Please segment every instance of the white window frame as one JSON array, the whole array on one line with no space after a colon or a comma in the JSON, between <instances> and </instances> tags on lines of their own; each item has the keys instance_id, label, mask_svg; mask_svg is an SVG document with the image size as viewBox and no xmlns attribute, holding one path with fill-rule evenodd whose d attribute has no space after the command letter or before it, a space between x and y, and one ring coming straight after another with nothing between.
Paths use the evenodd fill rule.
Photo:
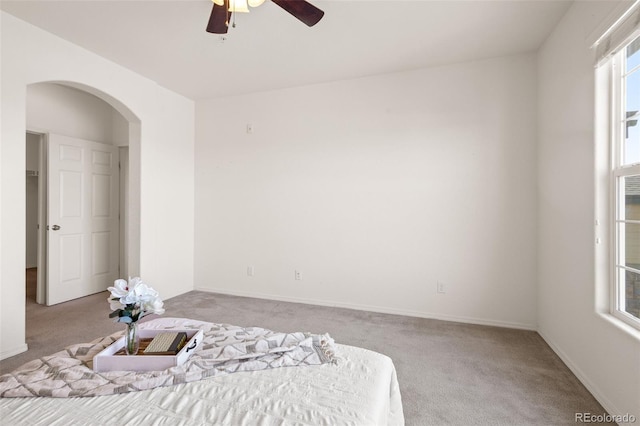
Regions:
<instances>
[{"instance_id":1,"label":"white window frame","mask_svg":"<svg viewBox=\"0 0 640 426\"><path fill-rule=\"evenodd\" d=\"M610 267L611 275L611 313L620 320L640 330L640 319L624 311L625 299L625 271L640 273L639 270L624 265L625 253L624 254L625 236L620 231L620 224L640 224L640 220L631 220L624 218L625 201L624 196L624 187L622 183L627 176L640 175L640 162L627 165L623 165L623 146L626 138L625 133L626 108L625 101L626 89L624 84L626 76L635 72L640 74L640 65L627 73L626 68L626 47L631 43L626 43L624 47L617 52L611 60L611 92L610 101L611 113L610 148L611 170L610 176L611 234Z\"/></svg>"}]
</instances>

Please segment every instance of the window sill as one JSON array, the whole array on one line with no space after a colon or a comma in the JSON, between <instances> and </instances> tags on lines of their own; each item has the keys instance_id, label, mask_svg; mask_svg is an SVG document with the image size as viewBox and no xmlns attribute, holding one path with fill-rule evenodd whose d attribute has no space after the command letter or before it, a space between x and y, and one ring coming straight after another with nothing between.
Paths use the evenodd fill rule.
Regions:
<instances>
[{"instance_id":1,"label":"window sill","mask_svg":"<svg viewBox=\"0 0 640 426\"><path fill-rule=\"evenodd\" d=\"M601 318L635 340L640 342L640 330L635 328L632 326L617 318L613 315L609 313L597 313Z\"/></svg>"}]
</instances>

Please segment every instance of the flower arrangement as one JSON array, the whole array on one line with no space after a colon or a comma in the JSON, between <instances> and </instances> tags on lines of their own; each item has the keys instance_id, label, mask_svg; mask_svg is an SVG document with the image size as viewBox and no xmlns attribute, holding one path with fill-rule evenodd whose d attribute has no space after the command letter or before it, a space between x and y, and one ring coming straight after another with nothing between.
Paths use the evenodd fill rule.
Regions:
<instances>
[{"instance_id":1,"label":"flower arrangement","mask_svg":"<svg viewBox=\"0 0 640 426\"><path fill-rule=\"evenodd\" d=\"M111 294L108 299L112 311L109 315L109 318L115 318L115 322L121 322L126 324L124 348L127 355L136 355L139 349L140 341L137 331L137 321L149 314L163 314L165 311L163 307L163 302L159 296L158 292L144 283L141 278L135 277L128 280L120 279L114 281L114 287L107 287Z\"/></svg>"},{"instance_id":2,"label":"flower arrangement","mask_svg":"<svg viewBox=\"0 0 640 426\"><path fill-rule=\"evenodd\" d=\"M113 287L107 287L111 294L108 301L112 310L108 318L115 318L115 322L134 323L143 317L150 314L156 314L160 315L164 313L163 302L159 296L158 292L144 283L141 278L135 277L128 280L120 279L116 280Z\"/></svg>"}]
</instances>

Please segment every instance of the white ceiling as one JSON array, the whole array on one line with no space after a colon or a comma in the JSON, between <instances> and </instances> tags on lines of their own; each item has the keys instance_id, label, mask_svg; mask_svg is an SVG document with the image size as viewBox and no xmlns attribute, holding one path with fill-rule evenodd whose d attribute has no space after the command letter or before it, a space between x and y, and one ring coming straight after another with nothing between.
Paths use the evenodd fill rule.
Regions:
<instances>
[{"instance_id":1,"label":"white ceiling","mask_svg":"<svg viewBox=\"0 0 640 426\"><path fill-rule=\"evenodd\" d=\"M1 0L0 8L5 11L139 73L174 91L193 99L201 99L290 87L534 51L539 47L570 5L571 1L545 0L404 1L400 0L310 0L313 4L325 11L325 17L310 29L270 1L246 14L236 14L236 28L231 28L225 38L204 32L213 4L208 0L135 1L129 0L85 0L65 1Z\"/></svg>"}]
</instances>

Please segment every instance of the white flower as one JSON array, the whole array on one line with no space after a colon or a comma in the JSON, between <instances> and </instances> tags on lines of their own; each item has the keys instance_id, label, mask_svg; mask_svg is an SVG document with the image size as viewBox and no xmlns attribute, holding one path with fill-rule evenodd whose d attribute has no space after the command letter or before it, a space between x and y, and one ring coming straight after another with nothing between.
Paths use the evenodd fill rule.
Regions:
<instances>
[{"instance_id":1,"label":"white flower","mask_svg":"<svg viewBox=\"0 0 640 426\"><path fill-rule=\"evenodd\" d=\"M114 287L108 287L108 289L111 293L113 298L117 298L119 299L126 296L129 292L129 286L128 282L123 279L119 279L114 281Z\"/></svg>"},{"instance_id":2,"label":"white flower","mask_svg":"<svg viewBox=\"0 0 640 426\"><path fill-rule=\"evenodd\" d=\"M142 307L142 311L143 311L149 314L154 314L161 315L166 311L163 307L163 301L158 298L154 298L154 299L143 302Z\"/></svg>"},{"instance_id":3,"label":"white flower","mask_svg":"<svg viewBox=\"0 0 640 426\"><path fill-rule=\"evenodd\" d=\"M120 299L121 302L126 305L134 305L141 302L139 301L144 294L148 287L141 281L135 281L131 280L129 283L129 293L125 296Z\"/></svg>"},{"instance_id":4,"label":"white flower","mask_svg":"<svg viewBox=\"0 0 640 426\"><path fill-rule=\"evenodd\" d=\"M111 292L113 298L118 298L123 305L135 304L139 302L139 298L148 288L138 276L134 278L129 278L128 282L123 279L114 280L114 286L107 289ZM144 286L144 288L139 288L140 286Z\"/></svg>"},{"instance_id":5,"label":"white flower","mask_svg":"<svg viewBox=\"0 0 640 426\"><path fill-rule=\"evenodd\" d=\"M148 287L142 281L139 277L129 278L128 289L128 293L120 299L123 304L134 304L138 303L141 295L143 295L145 291Z\"/></svg>"},{"instance_id":6,"label":"white flower","mask_svg":"<svg viewBox=\"0 0 640 426\"><path fill-rule=\"evenodd\" d=\"M112 295L107 299L113 312L109 316L121 322L134 322L149 314L163 314L165 311L163 307L163 302L159 296L158 292L148 286L137 276L126 281L122 279L115 280L113 287L107 287Z\"/></svg>"}]
</instances>

